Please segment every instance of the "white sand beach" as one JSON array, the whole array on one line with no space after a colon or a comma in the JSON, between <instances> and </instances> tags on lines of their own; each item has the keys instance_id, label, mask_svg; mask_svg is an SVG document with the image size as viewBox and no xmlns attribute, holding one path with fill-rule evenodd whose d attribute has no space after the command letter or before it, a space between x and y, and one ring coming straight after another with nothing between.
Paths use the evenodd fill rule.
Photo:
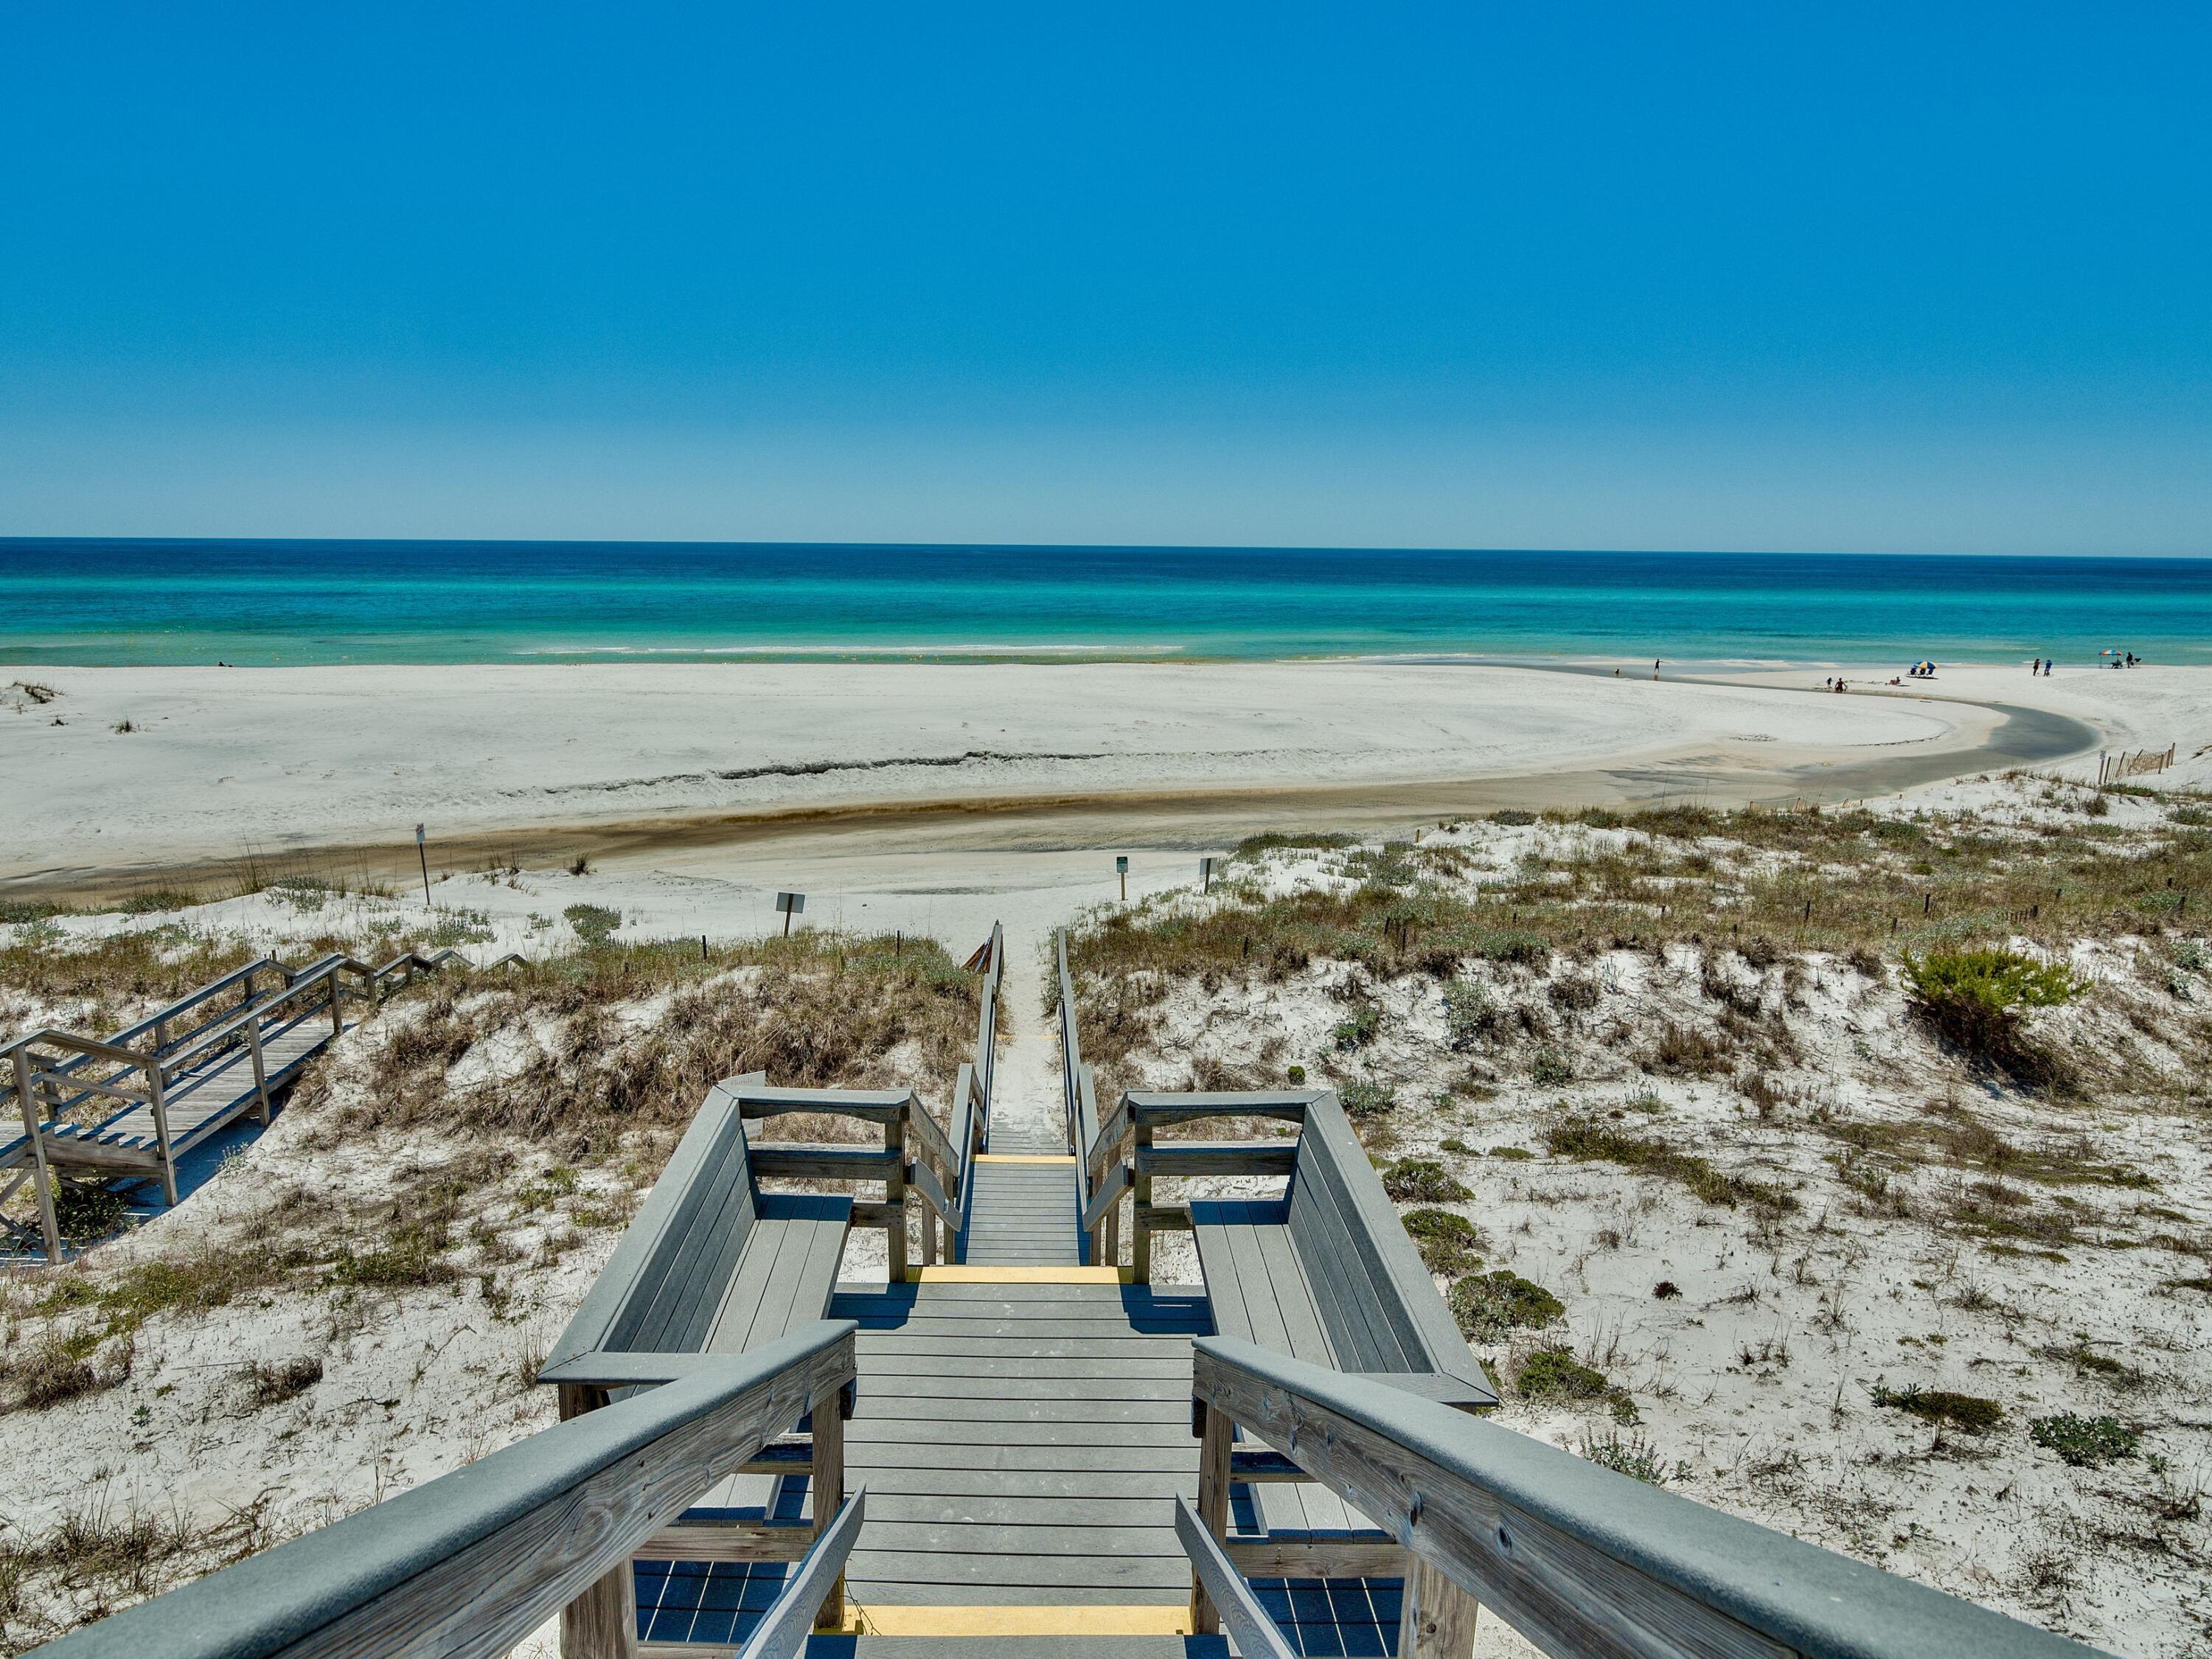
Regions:
<instances>
[{"instance_id":1,"label":"white sand beach","mask_svg":"<svg viewBox=\"0 0 2212 1659\"><path fill-rule=\"evenodd\" d=\"M2046 721L2030 762L2051 765L2069 751L2190 741L2212 718L2212 670L1957 671L1897 690L1855 677L1852 696L1829 696L1809 669L1683 678L1461 664L1337 662L1192 665L598 665L580 666L20 669L0 719L0 757L11 800L0 878L19 888L315 848L370 848L410 855L413 824L429 824L434 857L465 869L501 854L541 863L567 846L606 853L711 844L769 832L933 848L1208 843L1209 837L1296 818L1379 824L1486 805L1690 797L1713 801L1853 798L2020 763L2002 705L2068 716L2094 731ZM1139 817L1106 829L1086 814Z\"/></svg>"}]
</instances>

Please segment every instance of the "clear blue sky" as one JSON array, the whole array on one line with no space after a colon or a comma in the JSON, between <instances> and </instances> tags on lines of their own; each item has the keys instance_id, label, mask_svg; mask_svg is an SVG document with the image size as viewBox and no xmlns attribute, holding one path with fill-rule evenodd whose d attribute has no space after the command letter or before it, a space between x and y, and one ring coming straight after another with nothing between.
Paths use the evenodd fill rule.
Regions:
<instances>
[{"instance_id":1,"label":"clear blue sky","mask_svg":"<svg viewBox=\"0 0 2212 1659\"><path fill-rule=\"evenodd\" d=\"M2212 7L2159 6L1050 6L115 5L61 0L0 11L0 534L496 535L2212 553Z\"/></svg>"}]
</instances>

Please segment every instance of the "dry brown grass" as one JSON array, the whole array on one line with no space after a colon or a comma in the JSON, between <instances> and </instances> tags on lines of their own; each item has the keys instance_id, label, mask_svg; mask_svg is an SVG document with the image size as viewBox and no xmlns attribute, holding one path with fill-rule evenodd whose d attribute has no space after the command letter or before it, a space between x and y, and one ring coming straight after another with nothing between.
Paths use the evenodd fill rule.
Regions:
<instances>
[{"instance_id":1,"label":"dry brown grass","mask_svg":"<svg viewBox=\"0 0 2212 1659\"><path fill-rule=\"evenodd\" d=\"M911 1044L923 1077L946 1089L973 1038L977 983L934 946L815 933L750 948L734 974L728 957L702 969L695 954L650 946L586 951L491 981L443 981L392 1030L370 1065L362 1097L340 1109L330 1132L347 1135L434 1123L458 1131L548 1145L571 1163L608 1150L629 1129L684 1124L714 1081L741 1073L763 1070L780 1086L889 1086L888 1055ZM517 1072L495 1083L453 1088L447 1072L477 1045L495 1040L516 1044L524 1057ZM666 1009L641 1025L623 1021L615 1011L665 995Z\"/></svg>"},{"instance_id":2,"label":"dry brown grass","mask_svg":"<svg viewBox=\"0 0 2212 1659\"><path fill-rule=\"evenodd\" d=\"M84 1509L71 1512L43 1534L27 1535L11 1528L0 1533L0 1650L15 1654L204 1573L243 1559L273 1542L265 1516L265 1496L203 1525L175 1511L116 1510L104 1495Z\"/></svg>"},{"instance_id":3,"label":"dry brown grass","mask_svg":"<svg viewBox=\"0 0 2212 1659\"><path fill-rule=\"evenodd\" d=\"M1559 954L1580 959L1602 950L1690 944L1732 948L1756 971L1791 953L1825 950L1877 969L1885 953L2014 934L2053 945L2087 934L2188 930L2182 895L2212 886L2212 833L2191 823L2125 831L2090 822L2026 836L1999 833L1971 819L1900 819L1860 811L1715 811L1684 806L1626 813L1545 814L1552 823L1625 832L1623 838L1528 858L1474 895L1430 883L1443 848L1346 863L1359 888L1262 899L1254 886L1230 888L1232 902L1203 915L1115 912L1079 931L1071 946L1078 969L1097 983L1190 975L1284 980L1316 957L1355 962L1384 980L1417 971L1447 976L1474 958L1542 969ZM1753 993L1716 974L1708 989L1748 1000ZM1097 1000L1085 987L1086 1018Z\"/></svg>"}]
</instances>

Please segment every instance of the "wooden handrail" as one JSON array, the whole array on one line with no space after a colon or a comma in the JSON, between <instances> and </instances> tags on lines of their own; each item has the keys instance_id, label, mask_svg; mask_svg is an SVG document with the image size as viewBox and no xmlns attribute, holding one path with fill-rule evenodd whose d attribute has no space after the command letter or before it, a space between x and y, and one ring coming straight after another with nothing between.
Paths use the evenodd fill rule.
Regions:
<instances>
[{"instance_id":1,"label":"wooden handrail","mask_svg":"<svg viewBox=\"0 0 2212 1659\"><path fill-rule=\"evenodd\" d=\"M737 1659L791 1659L803 1651L822 1604L842 1571L865 1516L865 1486L847 1499L809 1551L737 1656Z\"/></svg>"},{"instance_id":2,"label":"wooden handrail","mask_svg":"<svg viewBox=\"0 0 2212 1659\"><path fill-rule=\"evenodd\" d=\"M436 1655L447 1659L493 1659L629 1559L653 1532L856 1375L854 1322L821 1321L757 1350L711 1361L684 1378L574 1418L410 1491L62 1638L39 1651L58 1659L243 1659Z\"/></svg>"},{"instance_id":3,"label":"wooden handrail","mask_svg":"<svg viewBox=\"0 0 2212 1659\"><path fill-rule=\"evenodd\" d=\"M1244 1577L1230 1560L1221 1545L1188 1499L1179 1495L1176 1500L1175 1528L1192 1565L1197 1586L1202 1589L1207 1604L1227 1626L1243 1659L1297 1659L1297 1650L1285 1640L1279 1627L1258 1602Z\"/></svg>"},{"instance_id":4,"label":"wooden handrail","mask_svg":"<svg viewBox=\"0 0 2212 1659\"><path fill-rule=\"evenodd\" d=\"M1558 1655L1802 1654L1810 1659L2033 1659L2092 1654L2094 1650L1628 1477L1529 1437L1374 1380L1349 1376L1218 1335L1194 1342L1194 1398L1280 1452L1376 1522L1450 1587L1491 1607L1545 1652Z\"/></svg>"},{"instance_id":5,"label":"wooden handrail","mask_svg":"<svg viewBox=\"0 0 2212 1659\"><path fill-rule=\"evenodd\" d=\"M49 1027L43 1028L21 1037L9 1046L8 1053L43 1046L69 1048L88 1057L104 1058L138 1069L145 1069L158 1062L156 1056L114 1043Z\"/></svg>"},{"instance_id":6,"label":"wooden handrail","mask_svg":"<svg viewBox=\"0 0 2212 1659\"><path fill-rule=\"evenodd\" d=\"M376 971L367 964L346 956L333 953L298 971L284 988L246 1006L185 1047L160 1059L159 1064L166 1076L175 1077L217 1047L233 1039L246 1024L258 1022L274 1009L345 972L362 977L373 993Z\"/></svg>"}]
</instances>

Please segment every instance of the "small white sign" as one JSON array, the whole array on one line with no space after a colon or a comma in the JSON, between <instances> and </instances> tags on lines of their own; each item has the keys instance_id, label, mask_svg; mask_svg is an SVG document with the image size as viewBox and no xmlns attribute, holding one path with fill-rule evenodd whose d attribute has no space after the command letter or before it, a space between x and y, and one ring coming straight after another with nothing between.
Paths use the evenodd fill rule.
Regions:
<instances>
[{"instance_id":1,"label":"small white sign","mask_svg":"<svg viewBox=\"0 0 2212 1659\"><path fill-rule=\"evenodd\" d=\"M803 914L805 905L805 896L802 893L779 891L775 896L775 907L777 911L787 914Z\"/></svg>"},{"instance_id":2,"label":"small white sign","mask_svg":"<svg viewBox=\"0 0 2212 1659\"><path fill-rule=\"evenodd\" d=\"M419 823L415 827L415 837L419 846L424 842L426 838L426 831L424 823Z\"/></svg>"},{"instance_id":3,"label":"small white sign","mask_svg":"<svg viewBox=\"0 0 2212 1659\"><path fill-rule=\"evenodd\" d=\"M1115 860L1117 873L1126 875L1129 867L1129 860L1127 855L1117 856Z\"/></svg>"}]
</instances>

